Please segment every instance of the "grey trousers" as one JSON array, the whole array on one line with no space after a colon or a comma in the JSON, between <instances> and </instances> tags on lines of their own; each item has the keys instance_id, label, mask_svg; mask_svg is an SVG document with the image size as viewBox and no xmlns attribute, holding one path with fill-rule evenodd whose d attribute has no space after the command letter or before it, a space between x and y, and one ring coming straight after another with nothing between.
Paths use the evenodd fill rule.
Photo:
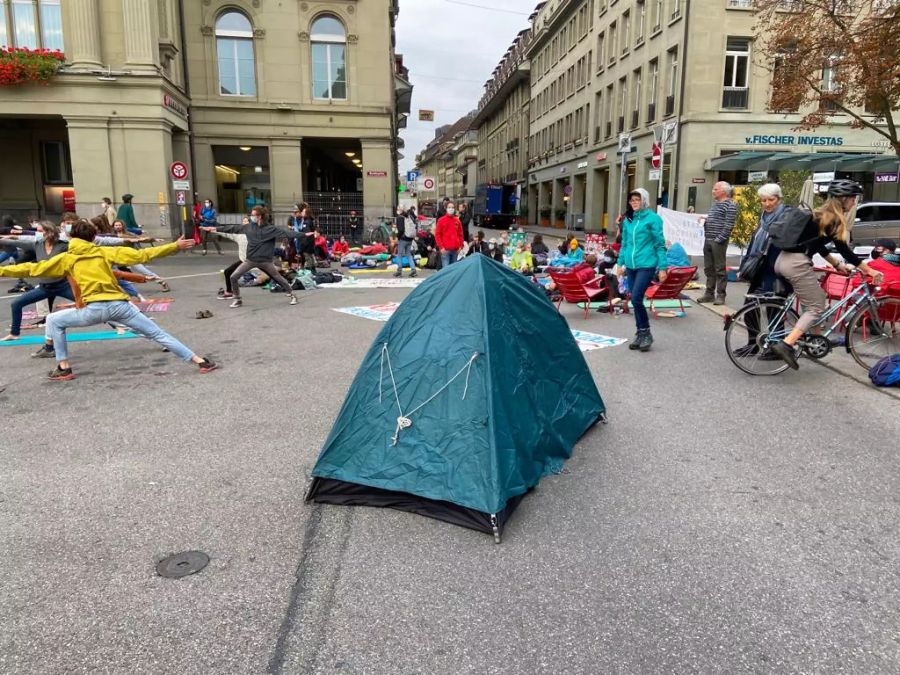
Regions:
<instances>
[{"instance_id":1,"label":"grey trousers","mask_svg":"<svg viewBox=\"0 0 900 675\"><path fill-rule=\"evenodd\" d=\"M726 292L727 279L726 262L727 242L722 244L707 239L704 243L704 271L706 278L706 294L725 298Z\"/></svg>"},{"instance_id":2,"label":"grey trousers","mask_svg":"<svg viewBox=\"0 0 900 675\"><path fill-rule=\"evenodd\" d=\"M813 269L812 260L803 253L797 253L781 252L775 262L775 272L790 282L804 309L796 324L796 328L801 329L805 332L820 319L827 307L827 297Z\"/></svg>"},{"instance_id":3,"label":"grey trousers","mask_svg":"<svg viewBox=\"0 0 900 675\"><path fill-rule=\"evenodd\" d=\"M247 261L240 264L230 276L232 292L235 298L240 298L240 288L238 281L245 273L255 268L260 270L265 273L287 293L292 295L292 290L290 285L279 272L277 267L271 262L266 263Z\"/></svg>"}]
</instances>

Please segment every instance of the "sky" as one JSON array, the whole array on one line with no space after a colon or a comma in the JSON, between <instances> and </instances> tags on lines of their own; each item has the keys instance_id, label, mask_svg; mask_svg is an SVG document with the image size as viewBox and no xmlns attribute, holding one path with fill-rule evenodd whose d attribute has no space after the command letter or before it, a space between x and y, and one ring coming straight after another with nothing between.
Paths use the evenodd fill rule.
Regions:
<instances>
[{"instance_id":1,"label":"sky","mask_svg":"<svg viewBox=\"0 0 900 675\"><path fill-rule=\"evenodd\" d=\"M528 19L538 0L400 0L397 24L397 52L402 54L413 85L412 108L407 128L400 133L407 146L400 151L405 157L398 164L402 176L415 165L415 156L434 138L434 130L446 124L451 124L476 107L483 93L483 86L518 32L528 27ZM418 122L419 109L435 110L434 122Z\"/></svg>"}]
</instances>

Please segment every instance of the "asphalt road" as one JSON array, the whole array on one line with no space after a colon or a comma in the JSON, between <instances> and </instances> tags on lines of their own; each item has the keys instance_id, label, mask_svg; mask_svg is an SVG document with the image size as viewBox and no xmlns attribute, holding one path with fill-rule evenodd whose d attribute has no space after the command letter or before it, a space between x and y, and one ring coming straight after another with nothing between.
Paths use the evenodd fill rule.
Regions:
<instances>
[{"instance_id":1,"label":"asphalt road","mask_svg":"<svg viewBox=\"0 0 900 675\"><path fill-rule=\"evenodd\" d=\"M71 357L79 379L61 384L42 379L52 364L29 358L25 347L0 347L0 406L6 419L0 442L0 548L4 553L0 592L0 673L676 673L749 672L900 673L900 479L898 399L812 363L777 378L749 378L725 358L720 318L700 307L684 318L656 321L654 350L644 355L617 346L585 354L609 409L611 423L588 432L561 474L548 478L519 505L499 546L487 535L406 513L362 508L308 506L303 501L309 474L363 354L382 324L331 311L336 307L401 300L406 290L316 291L291 308L282 295L247 289L241 311L212 298L219 284L213 275L172 280L174 304L156 319L193 348L222 362L222 369L204 376L140 339L73 344ZM156 576L154 564L170 552L203 549L212 560L202 572L176 581ZM562 309L572 326L623 338L634 333L630 317L590 316L571 306ZM181 255L154 265L172 277L213 272L226 258ZM197 309L212 309L212 319L194 320ZM9 300L0 300L4 322Z\"/></svg>"}]
</instances>

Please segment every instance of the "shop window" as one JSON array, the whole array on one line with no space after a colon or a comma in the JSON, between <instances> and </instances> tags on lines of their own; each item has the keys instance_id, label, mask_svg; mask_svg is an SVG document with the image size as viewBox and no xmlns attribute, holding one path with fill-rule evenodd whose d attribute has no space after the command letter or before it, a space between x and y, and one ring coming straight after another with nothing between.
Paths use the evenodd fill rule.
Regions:
<instances>
[{"instance_id":1,"label":"shop window","mask_svg":"<svg viewBox=\"0 0 900 675\"><path fill-rule=\"evenodd\" d=\"M343 24L333 15L323 15L316 19L312 25L311 34L312 66L313 98L321 100L347 100L346 64L346 34Z\"/></svg>"},{"instance_id":2,"label":"shop window","mask_svg":"<svg viewBox=\"0 0 900 675\"><path fill-rule=\"evenodd\" d=\"M62 30L61 7L61 0L0 0L0 45L34 49L42 48L62 51L64 47Z\"/></svg>"},{"instance_id":3,"label":"shop window","mask_svg":"<svg viewBox=\"0 0 900 675\"><path fill-rule=\"evenodd\" d=\"M245 15L236 11L229 11L221 14L216 23L216 38L219 74L219 90L221 95L232 96L256 96L255 65L252 24Z\"/></svg>"},{"instance_id":4,"label":"shop window","mask_svg":"<svg viewBox=\"0 0 900 675\"><path fill-rule=\"evenodd\" d=\"M71 163L67 144L61 141L49 141L41 143L43 179L45 185L72 185L72 178Z\"/></svg>"}]
</instances>

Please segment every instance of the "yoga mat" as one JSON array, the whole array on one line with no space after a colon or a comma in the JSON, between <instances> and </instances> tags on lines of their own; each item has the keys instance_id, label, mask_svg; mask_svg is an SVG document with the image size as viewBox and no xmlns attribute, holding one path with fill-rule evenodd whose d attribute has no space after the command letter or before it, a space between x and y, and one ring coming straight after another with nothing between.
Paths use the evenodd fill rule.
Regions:
<instances>
[{"instance_id":1,"label":"yoga mat","mask_svg":"<svg viewBox=\"0 0 900 675\"><path fill-rule=\"evenodd\" d=\"M107 331L103 332L95 332L75 333L67 334L67 342L79 342L136 338L141 336L135 333L127 332L121 335L114 331ZM44 343L45 339L44 335L23 336L18 339L19 340L0 342L0 346L12 346L39 345Z\"/></svg>"},{"instance_id":2,"label":"yoga mat","mask_svg":"<svg viewBox=\"0 0 900 675\"><path fill-rule=\"evenodd\" d=\"M654 302L654 308L659 309L680 309L681 307L678 300L660 300ZM602 302L590 302L590 309L595 309L604 307L608 304L604 301ZM692 305L688 300L683 301L683 305L686 309ZM645 298L645 307L650 308L650 301ZM582 302L576 304L579 308L584 309L584 303Z\"/></svg>"}]
</instances>

